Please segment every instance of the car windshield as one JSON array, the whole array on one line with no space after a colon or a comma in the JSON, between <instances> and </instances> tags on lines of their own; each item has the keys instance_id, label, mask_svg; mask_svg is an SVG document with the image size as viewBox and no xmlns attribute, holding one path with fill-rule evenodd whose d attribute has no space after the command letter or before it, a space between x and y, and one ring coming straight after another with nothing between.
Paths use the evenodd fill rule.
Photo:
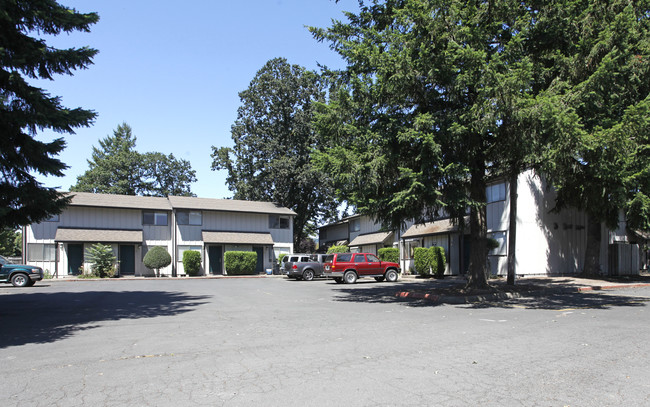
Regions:
<instances>
[{"instance_id":1,"label":"car windshield","mask_svg":"<svg viewBox=\"0 0 650 407\"><path fill-rule=\"evenodd\" d=\"M10 263L7 259L2 256L0 256L0 265L3 265L10 264Z\"/></svg>"}]
</instances>

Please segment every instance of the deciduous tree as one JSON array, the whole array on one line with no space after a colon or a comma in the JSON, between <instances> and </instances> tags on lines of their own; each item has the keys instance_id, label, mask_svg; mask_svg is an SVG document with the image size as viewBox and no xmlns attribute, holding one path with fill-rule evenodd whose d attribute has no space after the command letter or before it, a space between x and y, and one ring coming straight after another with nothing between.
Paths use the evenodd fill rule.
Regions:
<instances>
[{"instance_id":1,"label":"deciduous tree","mask_svg":"<svg viewBox=\"0 0 650 407\"><path fill-rule=\"evenodd\" d=\"M0 1L0 174L0 227L14 227L40 221L54 214L60 213L70 200L53 188L47 188L37 181L34 174L62 176L67 166L56 157L65 147L64 138L58 138L50 142L41 141L36 138L38 132L49 129L59 133L73 134L75 128L89 126L95 118L95 112L79 108L70 109L63 106L60 99L29 83L30 79L54 79L55 75L64 74L71 75L74 70L88 67L98 51L87 47L64 49L57 49L47 45L46 39L38 38L38 34L56 35L78 31L89 31L90 26L99 20L97 13L81 13L66 7L53 0L28 1L22 0Z\"/></svg>"},{"instance_id":2,"label":"deciduous tree","mask_svg":"<svg viewBox=\"0 0 650 407\"><path fill-rule=\"evenodd\" d=\"M337 205L328 177L312 165L312 151L320 145L312 126L313 108L315 102L324 100L325 94L324 87L319 76L297 65L290 65L284 58L277 58L267 62L251 82L248 88L239 94L242 104L239 108L237 119L232 127L233 147L213 147L213 170L224 170L228 171L227 184L236 199L276 202L295 211L297 215L294 219L294 248L299 251L303 240L312 234L317 220L328 220L335 216Z\"/></svg>"}]
</instances>

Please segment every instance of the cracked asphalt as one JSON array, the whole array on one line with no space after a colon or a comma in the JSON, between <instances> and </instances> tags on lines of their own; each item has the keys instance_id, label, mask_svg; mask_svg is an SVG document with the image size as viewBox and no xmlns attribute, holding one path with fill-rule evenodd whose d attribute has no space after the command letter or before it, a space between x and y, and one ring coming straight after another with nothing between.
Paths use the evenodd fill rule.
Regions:
<instances>
[{"instance_id":1,"label":"cracked asphalt","mask_svg":"<svg viewBox=\"0 0 650 407\"><path fill-rule=\"evenodd\" d=\"M393 284L362 280L352 287L323 280L300 282L277 278L250 279L203 279L92 281L45 281L26 289L0 285L0 372L4 381L0 389L0 406L363 406L597 406L650 405L650 395L648 339L650 335L650 287L583 293L562 293L485 303L454 305L399 299L395 292L417 289L418 281L404 281Z\"/></svg>"}]
</instances>

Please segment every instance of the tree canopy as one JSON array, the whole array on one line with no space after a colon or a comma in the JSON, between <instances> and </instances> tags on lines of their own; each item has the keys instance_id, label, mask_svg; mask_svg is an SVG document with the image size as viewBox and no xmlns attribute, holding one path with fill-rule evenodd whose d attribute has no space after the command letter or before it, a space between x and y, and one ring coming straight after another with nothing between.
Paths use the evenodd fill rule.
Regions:
<instances>
[{"instance_id":1,"label":"tree canopy","mask_svg":"<svg viewBox=\"0 0 650 407\"><path fill-rule=\"evenodd\" d=\"M276 58L269 61L259 70L247 89L239 94L241 102L236 120L232 127L233 147L213 147L213 170L225 169L228 173L227 184L236 199L276 202L295 211L297 215L294 219L294 248L299 251L301 244L315 229L314 220L330 220L335 216L337 205L331 185L324 173L315 168L312 162L312 150L319 148L319 140L312 127L314 102L324 101L326 91L319 75L296 65L290 65L284 58Z\"/></svg>"},{"instance_id":2,"label":"tree canopy","mask_svg":"<svg viewBox=\"0 0 650 407\"><path fill-rule=\"evenodd\" d=\"M81 13L61 5L53 0L36 1L1 1L0 6L0 135L0 227L14 227L40 221L54 214L60 213L70 200L53 188L47 188L37 181L34 174L62 176L67 166L56 157L65 147L64 138L58 138L48 143L35 139L38 132L49 129L59 133L73 134L75 128L89 126L95 118L95 112L79 108L70 109L63 106L59 97L51 96L44 90L29 84L28 79L54 79L54 75L71 75L74 70L87 68L98 51L87 47L64 49L49 47L45 40L35 36L40 33L54 35L76 31L88 32L91 25L99 20L97 13Z\"/></svg>"},{"instance_id":3,"label":"tree canopy","mask_svg":"<svg viewBox=\"0 0 650 407\"><path fill-rule=\"evenodd\" d=\"M181 159L176 159L173 154L166 155L157 152L153 152L141 154L135 150L136 138L132 133L131 127L125 123L121 123L112 135L99 141L99 147L93 147L92 156L88 161L89 169L77 179L77 184L70 189L74 191L81 192L106 193L129 195L164 196L174 195L179 196L193 196L191 189L191 183L196 181L195 172L188 161Z\"/></svg>"},{"instance_id":4,"label":"tree canopy","mask_svg":"<svg viewBox=\"0 0 650 407\"><path fill-rule=\"evenodd\" d=\"M470 286L486 286L487 235L486 230L486 184L493 177L508 176L530 166L544 170L559 190L558 209L565 203L574 205L564 193L572 182L563 176L578 164L586 164L588 140L601 155L621 155L620 143L610 143L596 130L615 123L606 114L608 101L602 98L609 90L610 97L622 103L614 109L621 114L629 104L647 98L647 53L638 48L647 48L647 1L625 6L630 2L562 1L552 2L501 0L468 1L453 0L377 0L360 3L360 14L347 13L347 23L337 21L327 29L311 28L316 39L327 42L348 62L345 70L330 73L336 86L327 105L320 106L316 127L330 145L317 159L318 166L332 176L341 197L388 226L397 227L407 220L428 221L444 211L462 224L465 212L469 207L471 244ZM618 84L614 85L608 75L599 76L607 66L615 67L620 60L606 55L619 43L613 29L601 31L611 21L618 21L618 29L631 30L637 46L624 47L619 58L632 64L640 61L638 72L619 70L614 74ZM595 191L604 185L577 173L578 181ZM600 172L618 165L601 159L596 166ZM601 107L597 112L586 108L590 103ZM589 101L589 94L602 96ZM648 208L643 198L638 206ZM620 172L609 177L619 179ZM636 78L646 78L643 85Z\"/></svg>"}]
</instances>

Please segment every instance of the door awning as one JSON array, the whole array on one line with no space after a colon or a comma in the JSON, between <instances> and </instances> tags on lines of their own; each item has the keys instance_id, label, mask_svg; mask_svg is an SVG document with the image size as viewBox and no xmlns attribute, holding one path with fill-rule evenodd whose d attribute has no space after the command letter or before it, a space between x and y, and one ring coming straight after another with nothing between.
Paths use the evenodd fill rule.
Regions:
<instances>
[{"instance_id":1,"label":"door awning","mask_svg":"<svg viewBox=\"0 0 650 407\"><path fill-rule=\"evenodd\" d=\"M55 237L55 241L60 242L90 242L113 243L143 243L143 230L127 230L105 229L92 229L70 228L58 228Z\"/></svg>"},{"instance_id":2,"label":"door awning","mask_svg":"<svg viewBox=\"0 0 650 407\"><path fill-rule=\"evenodd\" d=\"M377 244L381 244L394 236L392 231L387 232L379 232L361 235L357 236L356 238L351 241L349 246L357 246Z\"/></svg>"},{"instance_id":3,"label":"door awning","mask_svg":"<svg viewBox=\"0 0 650 407\"><path fill-rule=\"evenodd\" d=\"M204 243L215 244L241 244L264 245L273 245L274 243L273 239L270 233L242 232L228 232L206 231L202 231L202 238Z\"/></svg>"}]
</instances>

